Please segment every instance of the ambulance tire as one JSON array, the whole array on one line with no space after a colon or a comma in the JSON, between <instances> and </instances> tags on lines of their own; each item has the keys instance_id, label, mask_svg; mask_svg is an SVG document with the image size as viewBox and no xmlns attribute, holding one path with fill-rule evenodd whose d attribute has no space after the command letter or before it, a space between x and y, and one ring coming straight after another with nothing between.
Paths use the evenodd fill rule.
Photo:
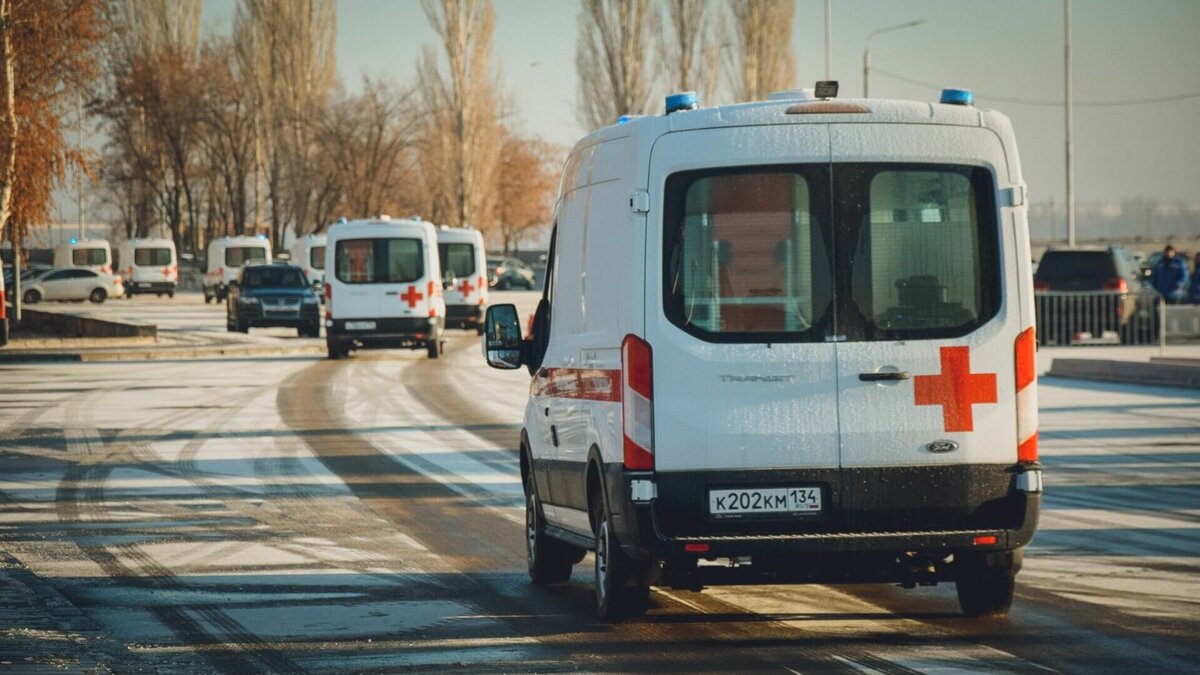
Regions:
<instances>
[{"instance_id":1,"label":"ambulance tire","mask_svg":"<svg viewBox=\"0 0 1200 675\"><path fill-rule=\"evenodd\" d=\"M175 293L174 291L170 291L168 292L167 293L167 297L172 299L175 297Z\"/></svg>"},{"instance_id":2,"label":"ambulance tire","mask_svg":"<svg viewBox=\"0 0 1200 675\"><path fill-rule=\"evenodd\" d=\"M204 293L204 300L205 304L209 304L213 301L213 297L206 291Z\"/></svg>"},{"instance_id":3,"label":"ambulance tire","mask_svg":"<svg viewBox=\"0 0 1200 675\"><path fill-rule=\"evenodd\" d=\"M595 539L594 562L595 586L598 615L602 620L616 622L645 615L649 602L649 586L643 582L641 565L622 551L613 531L609 509L602 496L593 495L593 511L596 515L594 530Z\"/></svg>"},{"instance_id":4,"label":"ambulance tire","mask_svg":"<svg viewBox=\"0 0 1200 675\"><path fill-rule=\"evenodd\" d=\"M334 360L345 358L349 355L349 347L331 339L327 338L327 358Z\"/></svg>"},{"instance_id":5,"label":"ambulance tire","mask_svg":"<svg viewBox=\"0 0 1200 675\"><path fill-rule=\"evenodd\" d=\"M985 556L969 556L956 562L957 572L956 589L960 607L965 615L971 617L1002 617L1007 615L1012 603L1015 587L1016 572L1009 566L988 566Z\"/></svg>"},{"instance_id":6,"label":"ambulance tire","mask_svg":"<svg viewBox=\"0 0 1200 675\"><path fill-rule=\"evenodd\" d=\"M427 355L429 359L438 359L444 350L444 342L438 339L434 339L426 342Z\"/></svg>"},{"instance_id":7,"label":"ambulance tire","mask_svg":"<svg viewBox=\"0 0 1200 675\"><path fill-rule=\"evenodd\" d=\"M552 538L545 533L545 524L543 511L533 486L527 486L525 524L527 559L527 567L531 582L535 585L544 585L562 583L569 580L579 549L563 542Z\"/></svg>"}]
</instances>

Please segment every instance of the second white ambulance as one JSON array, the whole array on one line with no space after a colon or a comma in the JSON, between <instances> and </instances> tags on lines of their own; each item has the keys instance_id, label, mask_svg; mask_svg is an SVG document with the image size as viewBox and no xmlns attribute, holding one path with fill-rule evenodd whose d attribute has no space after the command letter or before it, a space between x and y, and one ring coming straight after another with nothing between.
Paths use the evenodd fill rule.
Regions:
<instances>
[{"instance_id":1,"label":"second white ambulance","mask_svg":"<svg viewBox=\"0 0 1200 675\"><path fill-rule=\"evenodd\" d=\"M444 297L447 309L446 325L450 328L461 328L483 333L483 316L488 300L488 288L486 256L482 234L473 228L451 228L444 226L437 229L439 256L445 287Z\"/></svg>"},{"instance_id":2,"label":"second white ambulance","mask_svg":"<svg viewBox=\"0 0 1200 675\"><path fill-rule=\"evenodd\" d=\"M165 238L136 238L123 241L118 248L118 261L119 269L124 281L126 297L130 298L136 294L152 294L174 297L178 281L178 264L175 246L173 240Z\"/></svg>"},{"instance_id":3,"label":"second white ambulance","mask_svg":"<svg viewBox=\"0 0 1200 675\"><path fill-rule=\"evenodd\" d=\"M442 352L446 312L438 254L436 230L432 224L416 219L392 219L386 215L373 219L339 222L328 229L326 237L325 322L329 358L343 358L352 350L370 348L397 348L426 349L429 358L438 358Z\"/></svg>"},{"instance_id":4,"label":"second white ambulance","mask_svg":"<svg viewBox=\"0 0 1200 675\"><path fill-rule=\"evenodd\" d=\"M215 300L223 303L228 293L229 285L237 279L242 267L248 264L264 264L272 262L272 252L270 243L265 236L226 236L209 242L207 257L206 273L202 281L204 299L206 304Z\"/></svg>"},{"instance_id":5,"label":"second white ambulance","mask_svg":"<svg viewBox=\"0 0 1200 675\"><path fill-rule=\"evenodd\" d=\"M785 92L764 101L697 110L693 94L670 97L665 116L641 117L594 132L575 145L562 176L544 294L525 341L512 304L489 308L484 345L490 365L511 368L527 365L534 375L524 418L519 460L525 486L528 564L534 583L565 581L586 550L593 550L597 606L605 619L640 614L652 585L692 588L719 583L898 583L907 587L955 581L961 607L969 616L1007 612L1024 548L1034 534L1041 501L1041 471L1037 455L1034 312L1024 186L1013 129L1005 115L974 108L968 91L947 90L939 103L818 98L806 92Z\"/></svg>"}]
</instances>

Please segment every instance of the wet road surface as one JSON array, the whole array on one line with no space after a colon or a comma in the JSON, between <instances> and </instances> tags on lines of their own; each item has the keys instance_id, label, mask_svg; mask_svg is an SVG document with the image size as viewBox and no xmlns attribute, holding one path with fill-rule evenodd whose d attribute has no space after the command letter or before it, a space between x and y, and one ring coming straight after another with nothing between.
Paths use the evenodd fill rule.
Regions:
<instances>
[{"instance_id":1,"label":"wet road surface","mask_svg":"<svg viewBox=\"0 0 1200 675\"><path fill-rule=\"evenodd\" d=\"M1041 423L1047 490L1042 526L1026 557L1012 614L1005 620L968 620L959 614L952 585L905 590L889 586L723 587L699 592L655 591L646 618L612 626L594 619L589 556L566 586L536 589L526 580L521 489L515 451L528 376L483 367L476 339L459 333L444 360L429 361L419 352L363 352L346 361L294 358L0 367L0 547L74 608L102 662L114 670L262 672L411 670L512 671L1022 672L1195 671L1200 665L1200 523L1200 395L1185 391L1042 380ZM8 639L53 640L63 636L15 635Z\"/></svg>"}]
</instances>

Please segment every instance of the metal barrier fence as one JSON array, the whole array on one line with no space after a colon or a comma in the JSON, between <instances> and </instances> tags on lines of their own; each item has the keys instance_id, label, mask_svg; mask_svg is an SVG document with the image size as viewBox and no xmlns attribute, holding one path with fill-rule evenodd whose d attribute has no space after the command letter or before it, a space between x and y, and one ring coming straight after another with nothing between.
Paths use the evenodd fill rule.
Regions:
<instances>
[{"instance_id":1,"label":"metal barrier fence","mask_svg":"<svg viewBox=\"0 0 1200 675\"><path fill-rule=\"evenodd\" d=\"M1152 291L1140 290L1131 292L1039 292L1035 294L1037 333L1041 344L1120 344L1143 345L1158 344L1160 337L1161 320L1158 309L1158 295Z\"/></svg>"}]
</instances>

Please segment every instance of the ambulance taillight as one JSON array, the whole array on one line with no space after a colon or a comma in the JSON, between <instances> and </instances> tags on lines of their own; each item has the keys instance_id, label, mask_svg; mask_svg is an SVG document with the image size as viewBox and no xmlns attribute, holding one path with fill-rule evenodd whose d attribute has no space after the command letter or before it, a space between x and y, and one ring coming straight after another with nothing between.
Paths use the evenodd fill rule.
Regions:
<instances>
[{"instance_id":1,"label":"ambulance taillight","mask_svg":"<svg viewBox=\"0 0 1200 675\"><path fill-rule=\"evenodd\" d=\"M653 426L654 422L653 395L652 350L648 343L634 335L627 335L622 342L622 406L624 467L629 470L654 470Z\"/></svg>"},{"instance_id":2,"label":"ambulance taillight","mask_svg":"<svg viewBox=\"0 0 1200 675\"><path fill-rule=\"evenodd\" d=\"M1015 343L1016 415L1017 429L1017 457L1019 463L1035 463L1038 459L1038 419L1036 373L1036 345L1035 328L1029 327L1018 336Z\"/></svg>"}]
</instances>

